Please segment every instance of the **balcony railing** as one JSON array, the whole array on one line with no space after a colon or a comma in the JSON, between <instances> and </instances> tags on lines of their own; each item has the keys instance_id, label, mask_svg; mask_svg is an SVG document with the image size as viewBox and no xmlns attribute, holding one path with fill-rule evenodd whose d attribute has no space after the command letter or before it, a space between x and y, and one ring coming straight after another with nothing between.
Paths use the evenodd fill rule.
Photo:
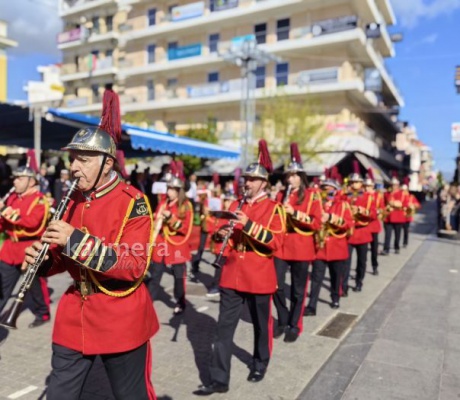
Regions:
<instances>
[{"instance_id":1,"label":"balcony railing","mask_svg":"<svg viewBox=\"0 0 460 400\"><path fill-rule=\"evenodd\" d=\"M64 65L61 69L61 74L62 76L81 73L89 73L95 71L101 71L110 69L114 66L113 57L106 57L101 59L96 59L96 61L90 63L89 60L83 61L78 66L74 64L70 64Z\"/></svg>"}]
</instances>

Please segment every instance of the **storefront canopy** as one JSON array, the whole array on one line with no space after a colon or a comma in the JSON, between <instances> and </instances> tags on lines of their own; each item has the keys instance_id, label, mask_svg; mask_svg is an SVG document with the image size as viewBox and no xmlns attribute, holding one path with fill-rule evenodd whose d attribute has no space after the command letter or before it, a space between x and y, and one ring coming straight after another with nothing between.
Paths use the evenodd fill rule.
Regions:
<instances>
[{"instance_id":1,"label":"storefront canopy","mask_svg":"<svg viewBox=\"0 0 460 400\"><path fill-rule=\"evenodd\" d=\"M224 158L237 159L240 154L239 150L231 149L202 141L147 129L142 129L130 124L123 124L122 142L119 147L124 151L127 157L139 157L163 154L189 155L212 159ZM84 126L98 126L99 118L87 115L65 112L58 109L49 109L45 116L41 118L41 149L46 150L58 150L66 145L78 129ZM34 148L34 125L33 114L27 106L23 106L5 103L0 103L0 145Z\"/></svg>"}]
</instances>

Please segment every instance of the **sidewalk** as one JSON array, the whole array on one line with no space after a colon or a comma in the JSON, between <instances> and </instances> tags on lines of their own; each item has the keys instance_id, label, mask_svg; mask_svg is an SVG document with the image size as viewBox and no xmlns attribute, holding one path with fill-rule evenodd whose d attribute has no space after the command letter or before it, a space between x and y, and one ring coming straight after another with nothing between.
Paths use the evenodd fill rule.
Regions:
<instances>
[{"instance_id":1,"label":"sidewalk","mask_svg":"<svg viewBox=\"0 0 460 400\"><path fill-rule=\"evenodd\" d=\"M426 240L397 277L383 293L298 399L390 400L395 399L458 400L460 396L460 316L459 269L460 245L456 241L439 239L432 235Z\"/></svg>"},{"instance_id":2,"label":"sidewalk","mask_svg":"<svg viewBox=\"0 0 460 400\"><path fill-rule=\"evenodd\" d=\"M359 321L379 296L425 241L427 231L434 226L431 220L434 210L434 203L428 203L416 218L417 223L414 227L410 245L399 254L381 258L378 278L368 273L365 279L362 293L351 292L348 298L342 300L340 310L333 310L326 304L319 304L317 317L304 317L304 332L297 342L288 345L280 339L275 340L272 359L265 380L259 384L253 384L246 381L253 343L253 334L248 312L244 312L236 333L230 390L229 394L211 396L217 399L295 399L301 394L307 384L314 378L313 383L320 381L324 375L324 369L318 374L324 364L328 366L335 356L334 352L343 348L340 344L347 335L343 335L337 339L318 335L319 331L340 313L351 314ZM165 275L161 284L167 289L155 304L161 323L160 331L153 340L153 367L152 378L159 399L195 399L192 393L202 381L208 381L207 369L210 359L215 333L218 310L218 299L209 300L204 296L206 290L203 284L188 284L187 290L189 305L183 317L172 317L172 277ZM19 330L10 332L5 342L0 348L2 372L0 376L0 398L38 399L45 398L46 380L50 370L51 324L35 329L26 328L33 318L29 311L25 311L18 320ZM98 362L91 372L82 400L112 399L103 368ZM59 298L71 279L66 275L60 275L49 279L49 285L54 288L52 309L54 313ZM202 262L202 281L209 285L213 274L213 268ZM342 394L350 380L333 374L334 378L328 385L336 386L336 380L342 383ZM367 313L365 318L352 330L346 341L356 332L367 317L374 318L372 313ZM335 398L328 396L309 396L301 398L327 400ZM329 301L328 291L322 290L321 297L325 303ZM446 248L443 252L443 257L447 256L449 246L456 244L445 244ZM428 257L433 266L437 256ZM351 391L347 398L351 399L357 396ZM307 390L315 390L315 386L308 386ZM407 318L407 314L401 314L400 319ZM412 268L410 263L403 271ZM213 257L207 253L207 257L210 261ZM430 317L438 317L434 312ZM372 399L367 396L361 398Z\"/></svg>"}]
</instances>

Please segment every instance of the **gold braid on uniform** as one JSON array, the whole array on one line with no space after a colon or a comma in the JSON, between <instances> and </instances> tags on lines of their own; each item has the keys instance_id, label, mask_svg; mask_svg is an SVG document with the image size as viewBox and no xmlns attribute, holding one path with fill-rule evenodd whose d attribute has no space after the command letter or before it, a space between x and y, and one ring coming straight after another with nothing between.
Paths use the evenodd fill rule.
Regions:
<instances>
[{"instance_id":1,"label":"gold braid on uniform","mask_svg":"<svg viewBox=\"0 0 460 400\"><path fill-rule=\"evenodd\" d=\"M121 292L117 292L111 291L105 288L98 280L92 270L88 270L91 279L101 292L112 297L125 297L129 295L135 291L142 283L147 273L149 267L151 256L150 246L149 246L146 264L146 266L142 275L134 284L131 288ZM132 199L128 208L128 212L126 214L121 228L115 243L117 246L121 238L123 229L130 217L132 213L133 208L136 202L134 199ZM153 238L154 227L154 223L152 213L149 202L147 200L144 194L143 199L147 208L151 223L150 224L151 228L150 229L149 243L151 243Z\"/></svg>"}]
</instances>

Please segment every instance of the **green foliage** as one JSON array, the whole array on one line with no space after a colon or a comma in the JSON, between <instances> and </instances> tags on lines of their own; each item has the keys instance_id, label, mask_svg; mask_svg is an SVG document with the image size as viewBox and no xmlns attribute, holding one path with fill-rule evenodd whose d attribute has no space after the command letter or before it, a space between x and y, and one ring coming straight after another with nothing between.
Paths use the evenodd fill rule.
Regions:
<instances>
[{"instance_id":1,"label":"green foliage","mask_svg":"<svg viewBox=\"0 0 460 400\"><path fill-rule=\"evenodd\" d=\"M290 154L290 143L297 142L304 162L310 159L314 159L319 151L326 151L322 143L325 137L324 124L324 119L313 101L309 100L304 97L300 99L293 99L292 96L288 96L281 90L274 95L266 99L263 104L263 111L259 122L256 127L256 133L258 137L267 140L274 163L285 163L289 160Z\"/></svg>"},{"instance_id":2,"label":"green foliage","mask_svg":"<svg viewBox=\"0 0 460 400\"><path fill-rule=\"evenodd\" d=\"M216 133L216 123L212 119L208 119L208 123L197 126L192 125L187 132L188 133L184 136L194 139L205 141L211 143L217 143L218 139ZM187 177L192 173L202 168L206 160L198 157L192 156L183 155L176 158L183 160L184 168L184 172Z\"/></svg>"},{"instance_id":3,"label":"green foliage","mask_svg":"<svg viewBox=\"0 0 460 400\"><path fill-rule=\"evenodd\" d=\"M123 116L123 122L125 123L132 124L138 126L145 125L149 125L149 121L144 112L134 112L130 113Z\"/></svg>"}]
</instances>

